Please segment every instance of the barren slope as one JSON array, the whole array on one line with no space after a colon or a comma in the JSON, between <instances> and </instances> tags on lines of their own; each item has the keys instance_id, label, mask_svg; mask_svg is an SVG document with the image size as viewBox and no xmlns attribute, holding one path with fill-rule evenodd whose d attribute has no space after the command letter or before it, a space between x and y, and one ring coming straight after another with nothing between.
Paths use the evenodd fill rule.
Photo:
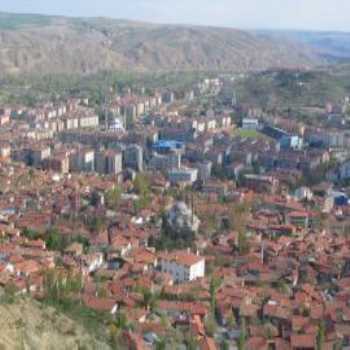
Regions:
<instances>
[{"instance_id":1,"label":"barren slope","mask_svg":"<svg viewBox=\"0 0 350 350\"><path fill-rule=\"evenodd\" d=\"M250 33L234 29L190 26L157 25L99 18L93 19L75 19L60 17L52 17L24 15L12 15L0 14L0 73L11 73L32 72L39 73L91 73L103 70L131 70L154 71L199 70L211 71L216 70L244 71L283 67L308 67L317 62L314 55L305 47L292 44L285 44L277 40L262 38Z\"/></svg>"}]
</instances>

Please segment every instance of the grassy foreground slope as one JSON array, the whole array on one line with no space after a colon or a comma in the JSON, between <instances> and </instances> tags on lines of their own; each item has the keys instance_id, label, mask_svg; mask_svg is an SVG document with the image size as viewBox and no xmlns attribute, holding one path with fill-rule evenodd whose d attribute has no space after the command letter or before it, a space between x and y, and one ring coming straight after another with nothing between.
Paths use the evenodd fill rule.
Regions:
<instances>
[{"instance_id":1,"label":"grassy foreground slope","mask_svg":"<svg viewBox=\"0 0 350 350\"><path fill-rule=\"evenodd\" d=\"M0 303L0 350L7 350L22 349L33 350L47 350L51 349L60 350L79 350L77 349L94 350L96 349L103 350L111 349L109 345L98 340L81 325L60 313L57 312L55 308L44 305L29 299L22 299L18 298L15 303Z\"/></svg>"}]
</instances>

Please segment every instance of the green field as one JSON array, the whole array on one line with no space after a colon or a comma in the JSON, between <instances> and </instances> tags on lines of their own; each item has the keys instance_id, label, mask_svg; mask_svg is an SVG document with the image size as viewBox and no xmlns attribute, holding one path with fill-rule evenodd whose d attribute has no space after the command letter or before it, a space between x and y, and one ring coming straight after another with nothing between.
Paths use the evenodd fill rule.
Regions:
<instances>
[{"instance_id":1,"label":"green field","mask_svg":"<svg viewBox=\"0 0 350 350\"><path fill-rule=\"evenodd\" d=\"M247 130L240 128L234 130L232 136L235 137L249 138L260 139L266 139L267 137L258 131L254 130Z\"/></svg>"}]
</instances>

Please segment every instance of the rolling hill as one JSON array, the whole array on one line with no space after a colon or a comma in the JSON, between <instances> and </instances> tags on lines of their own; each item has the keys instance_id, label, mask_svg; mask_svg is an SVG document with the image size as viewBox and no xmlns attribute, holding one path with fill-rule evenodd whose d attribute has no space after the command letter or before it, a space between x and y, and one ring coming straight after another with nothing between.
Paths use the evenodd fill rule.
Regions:
<instances>
[{"instance_id":1,"label":"rolling hill","mask_svg":"<svg viewBox=\"0 0 350 350\"><path fill-rule=\"evenodd\" d=\"M40 74L53 73L76 73L87 74L109 70L142 71L230 71L241 72L274 68L308 68L320 62L316 55L304 45L290 43L286 44L282 41L234 29L192 26L168 25L160 25L129 21L103 18L74 18L0 13L0 74L36 73Z\"/></svg>"}]
</instances>

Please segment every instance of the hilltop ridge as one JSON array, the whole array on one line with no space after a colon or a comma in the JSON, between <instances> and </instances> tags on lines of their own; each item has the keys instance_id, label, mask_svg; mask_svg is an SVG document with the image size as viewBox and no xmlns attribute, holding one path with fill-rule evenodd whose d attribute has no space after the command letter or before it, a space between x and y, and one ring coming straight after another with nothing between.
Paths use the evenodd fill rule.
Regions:
<instances>
[{"instance_id":1,"label":"hilltop ridge","mask_svg":"<svg viewBox=\"0 0 350 350\"><path fill-rule=\"evenodd\" d=\"M195 26L150 24L141 22L103 18L77 18L37 15L23 15L0 13L0 71L4 74L33 73L76 73L87 74L105 70L148 71L228 71L241 72L274 68L309 68L320 61L306 46L263 37L237 29Z\"/></svg>"}]
</instances>

